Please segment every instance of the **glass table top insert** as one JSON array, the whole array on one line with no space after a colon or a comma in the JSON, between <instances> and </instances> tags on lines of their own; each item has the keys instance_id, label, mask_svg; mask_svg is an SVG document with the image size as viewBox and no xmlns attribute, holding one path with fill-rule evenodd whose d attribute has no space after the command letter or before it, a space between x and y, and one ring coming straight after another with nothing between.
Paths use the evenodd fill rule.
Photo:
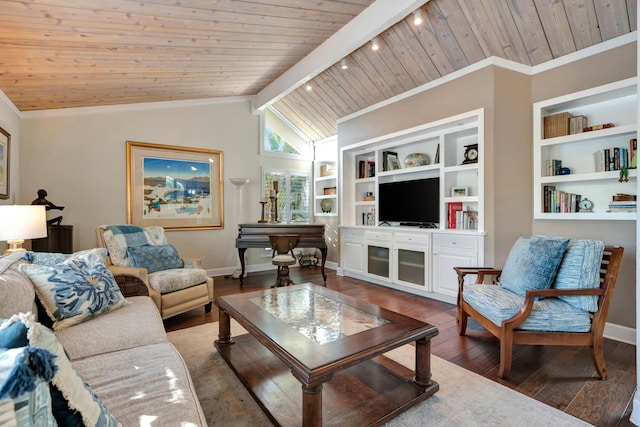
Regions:
<instances>
[{"instance_id":1,"label":"glass table top insert","mask_svg":"<svg viewBox=\"0 0 640 427\"><path fill-rule=\"evenodd\" d=\"M309 290L305 289L295 291L261 296L249 300L317 344L324 344L333 342L343 337L352 335L389 323L386 319L359 310L342 303Z\"/></svg>"}]
</instances>

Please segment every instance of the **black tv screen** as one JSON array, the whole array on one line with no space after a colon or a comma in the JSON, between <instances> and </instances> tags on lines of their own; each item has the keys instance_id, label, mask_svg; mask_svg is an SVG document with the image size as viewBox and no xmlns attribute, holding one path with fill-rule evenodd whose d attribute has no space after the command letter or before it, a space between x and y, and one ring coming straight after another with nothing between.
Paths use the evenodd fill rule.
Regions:
<instances>
[{"instance_id":1,"label":"black tv screen","mask_svg":"<svg viewBox=\"0 0 640 427\"><path fill-rule=\"evenodd\" d=\"M408 223L420 225L434 225L440 222L439 214L440 210L439 177L398 182L382 183L379 184L379 221Z\"/></svg>"}]
</instances>

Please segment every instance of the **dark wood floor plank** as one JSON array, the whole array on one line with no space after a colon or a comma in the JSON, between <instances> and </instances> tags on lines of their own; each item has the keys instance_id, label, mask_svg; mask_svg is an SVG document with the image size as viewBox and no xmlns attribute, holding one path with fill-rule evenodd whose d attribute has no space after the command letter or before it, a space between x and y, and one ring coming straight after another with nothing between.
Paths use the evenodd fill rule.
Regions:
<instances>
[{"instance_id":1,"label":"dark wood floor plank","mask_svg":"<svg viewBox=\"0 0 640 427\"><path fill-rule=\"evenodd\" d=\"M504 381L497 376L499 361L499 341L470 318L466 337L458 336L455 318L457 311L453 305L349 278L338 276L333 271L328 270L327 287L437 326L440 332L432 341L432 353L439 357L568 413L592 424L603 427L633 427L629 420L631 409L630 405L636 385L635 364L635 346L605 339L605 359L609 376L607 382L597 379L588 348L548 346L514 346L512 377ZM244 285L241 289L238 279L215 277L215 296L266 289L272 285L275 279L275 272L249 273L244 280ZM209 314L201 308L165 320L165 329L169 331L186 328L218 320L218 311L214 308ZM313 282L321 285L319 268L291 268L291 276L295 283ZM275 382L265 386L283 387Z\"/></svg>"}]
</instances>

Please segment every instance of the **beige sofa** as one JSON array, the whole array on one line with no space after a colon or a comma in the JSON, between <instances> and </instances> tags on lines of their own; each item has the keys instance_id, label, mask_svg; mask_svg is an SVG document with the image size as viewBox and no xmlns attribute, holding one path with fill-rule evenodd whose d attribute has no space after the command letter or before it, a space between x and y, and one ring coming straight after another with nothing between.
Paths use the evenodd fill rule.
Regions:
<instances>
[{"instance_id":1,"label":"beige sofa","mask_svg":"<svg viewBox=\"0 0 640 427\"><path fill-rule=\"evenodd\" d=\"M207 426L186 363L175 347L168 341L158 309L150 297L142 296L127 298L129 304L85 322L57 331L56 335L68 354L74 367L116 419L124 426L153 425L184 425ZM34 311L35 293L32 284L18 269L18 265L25 262L19 254L0 256L0 319L6 319L17 313Z\"/></svg>"}]
</instances>

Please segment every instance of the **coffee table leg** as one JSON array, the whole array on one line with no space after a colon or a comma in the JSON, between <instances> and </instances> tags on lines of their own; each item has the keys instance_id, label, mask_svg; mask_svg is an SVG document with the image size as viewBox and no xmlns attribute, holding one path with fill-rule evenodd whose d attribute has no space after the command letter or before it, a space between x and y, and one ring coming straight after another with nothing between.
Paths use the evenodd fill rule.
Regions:
<instances>
[{"instance_id":1,"label":"coffee table leg","mask_svg":"<svg viewBox=\"0 0 640 427\"><path fill-rule=\"evenodd\" d=\"M433 384L431 380L430 357L430 339L422 338L416 341L416 366L414 382L419 386L425 388Z\"/></svg>"},{"instance_id":2,"label":"coffee table leg","mask_svg":"<svg viewBox=\"0 0 640 427\"><path fill-rule=\"evenodd\" d=\"M219 308L219 329L218 340L215 340L220 344L232 344L230 326L230 316L223 310Z\"/></svg>"},{"instance_id":3,"label":"coffee table leg","mask_svg":"<svg viewBox=\"0 0 640 427\"><path fill-rule=\"evenodd\" d=\"M303 414L302 415L303 421L302 425L305 427L322 427L322 384L314 386L308 386L303 384L302 387L303 394L302 409Z\"/></svg>"}]
</instances>

